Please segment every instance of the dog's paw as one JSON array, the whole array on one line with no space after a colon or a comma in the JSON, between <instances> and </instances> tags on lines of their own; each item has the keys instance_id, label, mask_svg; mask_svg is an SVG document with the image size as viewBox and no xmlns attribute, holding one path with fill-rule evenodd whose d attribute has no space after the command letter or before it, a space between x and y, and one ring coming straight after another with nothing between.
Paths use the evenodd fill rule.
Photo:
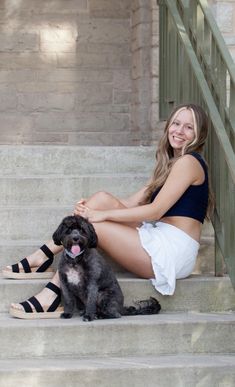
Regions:
<instances>
[{"instance_id":1,"label":"dog's paw","mask_svg":"<svg viewBox=\"0 0 235 387\"><path fill-rule=\"evenodd\" d=\"M95 314L84 314L83 317L83 321L87 322L88 321L92 321L96 319L97 318Z\"/></svg>"},{"instance_id":2,"label":"dog's paw","mask_svg":"<svg viewBox=\"0 0 235 387\"><path fill-rule=\"evenodd\" d=\"M73 314L71 313L63 313L59 316L61 317L59 318L68 319L72 318Z\"/></svg>"}]
</instances>

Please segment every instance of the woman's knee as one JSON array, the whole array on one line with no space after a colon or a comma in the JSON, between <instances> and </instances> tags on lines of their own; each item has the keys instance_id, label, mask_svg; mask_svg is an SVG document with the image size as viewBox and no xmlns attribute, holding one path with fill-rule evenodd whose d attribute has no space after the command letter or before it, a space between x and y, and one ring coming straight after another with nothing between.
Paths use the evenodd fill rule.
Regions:
<instances>
[{"instance_id":1,"label":"woman's knee","mask_svg":"<svg viewBox=\"0 0 235 387\"><path fill-rule=\"evenodd\" d=\"M105 191L98 191L89 198L87 202L87 205L90 206L95 209L109 209L107 208L118 206L118 199L117 199L111 194Z\"/></svg>"}]
</instances>

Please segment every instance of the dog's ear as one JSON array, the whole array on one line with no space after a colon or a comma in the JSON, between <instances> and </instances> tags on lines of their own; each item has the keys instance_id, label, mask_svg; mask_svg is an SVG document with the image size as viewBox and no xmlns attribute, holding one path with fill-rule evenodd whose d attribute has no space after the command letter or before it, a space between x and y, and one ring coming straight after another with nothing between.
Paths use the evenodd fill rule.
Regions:
<instances>
[{"instance_id":1,"label":"dog's ear","mask_svg":"<svg viewBox=\"0 0 235 387\"><path fill-rule=\"evenodd\" d=\"M94 228L92 224L85 219L83 220L86 226L87 231L87 235L89 238L88 246L91 248L96 248L98 244L98 238Z\"/></svg>"},{"instance_id":2,"label":"dog's ear","mask_svg":"<svg viewBox=\"0 0 235 387\"><path fill-rule=\"evenodd\" d=\"M52 238L55 244L55 245L59 246L63 243L61 243L61 239L64 227L63 222L58 226L58 227L54 233L53 232Z\"/></svg>"}]
</instances>

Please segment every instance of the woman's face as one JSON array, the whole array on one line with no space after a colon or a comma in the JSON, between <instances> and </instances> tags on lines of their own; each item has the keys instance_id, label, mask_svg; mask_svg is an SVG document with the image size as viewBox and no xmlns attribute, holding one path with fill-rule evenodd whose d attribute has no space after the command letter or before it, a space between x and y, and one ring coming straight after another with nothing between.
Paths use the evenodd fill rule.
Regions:
<instances>
[{"instance_id":1,"label":"woman's face","mask_svg":"<svg viewBox=\"0 0 235 387\"><path fill-rule=\"evenodd\" d=\"M195 131L193 117L191 112L189 109L185 109L176 114L171 124L168 129L168 140L174 151L174 156L180 156L183 148L188 144L192 142L195 138Z\"/></svg>"}]
</instances>

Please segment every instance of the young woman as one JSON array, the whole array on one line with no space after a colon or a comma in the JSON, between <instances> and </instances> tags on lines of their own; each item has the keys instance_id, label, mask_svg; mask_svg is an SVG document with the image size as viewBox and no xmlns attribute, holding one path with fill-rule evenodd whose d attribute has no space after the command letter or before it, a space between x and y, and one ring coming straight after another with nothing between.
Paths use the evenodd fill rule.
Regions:
<instances>
[{"instance_id":1,"label":"young woman","mask_svg":"<svg viewBox=\"0 0 235 387\"><path fill-rule=\"evenodd\" d=\"M151 279L157 291L165 295L172 295L175 290L176 279L187 277L192 273L198 252L202 224L211 206L208 178L207 166L201 155L202 150L207 136L208 126L207 116L201 107L194 104L186 104L178 107L173 111L166 123L165 129L156 154L157 162L153 176L145 186L132 196L126 199L119 199L106 192L98 192L89 198L78 201L75 206L74 214L80 215L92 222L98 236L99 246L124 268L142 278ZM10 315L21 318L51 318L59 317L61 312L60 301L60 288L58 273L55 273L51 281L40 293L26 301L19 304L11 304ZM60 247L54 245L53 241L48 241L45 245L19 263L5 268L2 275L7 278L47 278L53 275L50 266L54 255L61 251Z\"/></svg>"}]
</instances>

